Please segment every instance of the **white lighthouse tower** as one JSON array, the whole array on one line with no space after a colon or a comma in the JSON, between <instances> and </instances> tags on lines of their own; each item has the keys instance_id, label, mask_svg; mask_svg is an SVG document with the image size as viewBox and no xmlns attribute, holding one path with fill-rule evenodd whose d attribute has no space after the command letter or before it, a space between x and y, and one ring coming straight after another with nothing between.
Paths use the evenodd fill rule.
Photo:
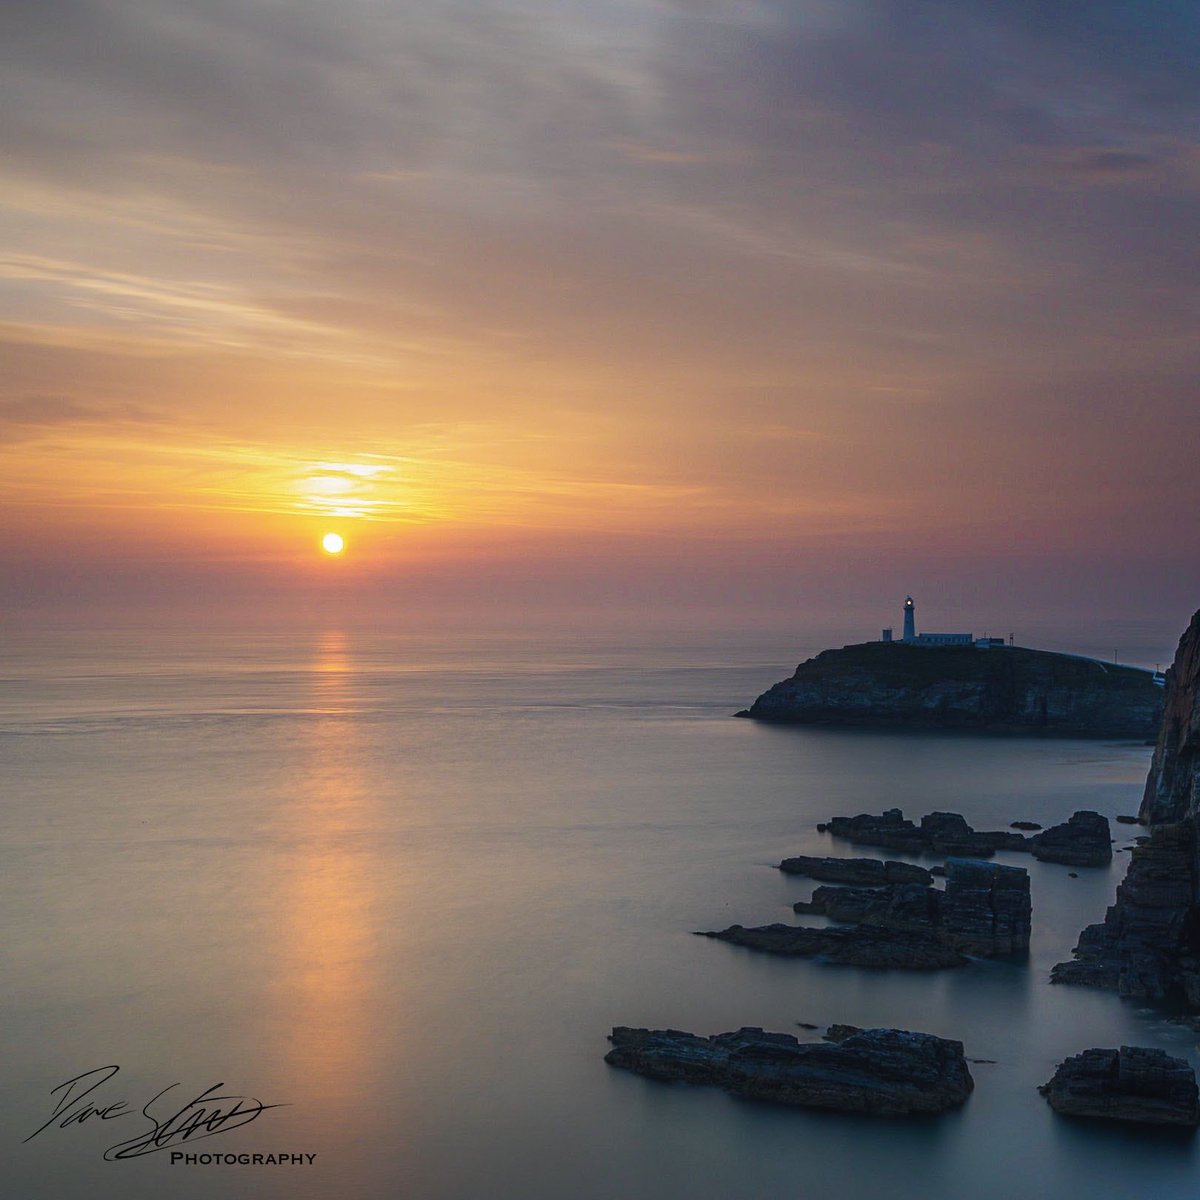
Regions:
<instances>
[{"instance_id":1,"label":"white lighthouse tower","mask_svg":"<svg viewBox=\"0 0 1200 1200\"><path fill-rule=\"evenodd\" d=\"M903 642L911 643L916 641L915 620L915 602L910 594L905 600L904 607Z\"/></svg>"}]
</instances>

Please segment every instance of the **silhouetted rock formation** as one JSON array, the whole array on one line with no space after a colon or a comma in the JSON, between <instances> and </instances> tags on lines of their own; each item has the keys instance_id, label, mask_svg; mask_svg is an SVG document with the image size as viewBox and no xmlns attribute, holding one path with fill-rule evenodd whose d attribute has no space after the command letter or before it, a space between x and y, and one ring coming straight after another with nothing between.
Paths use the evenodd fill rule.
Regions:
<instances>
[{"instance_id":1,"label":"silhouetted rock formation","mask_svg":"<svg viewBox=\"0 0 1200 1200\"><path fill-rule=\"evenodd\" d=\"M1200 841L1196 836L1200 805L1200 611L1183 636L1167 679L1165 713L1145 790L1140 816L1150 827L1149 834L1133 847L1127 873L1102 923L1089 926L1081 934L1071 962L1060 963L1052 970L1052 982L1091 985L1113 989L1123 996L1182 1005L1190 1012L1200 1012Z\"/></svg>"},{"instance_id":2,"label":"silhouetted rock formation","mask_svg":"<svg viewBox=\"0 0 1200 1200\"><path fill-rule=\"evenodd\" d=\"M1029 838L1029 849L1037 860L1072 866L1105 866L1112 860L1111 830L1107 819L1093 810L1076 811L1067 822L1053 827Z\"/></svg>"},{"instance_id":3,"label":"silhouetted rock formation","mask_svg":"<svg viewBox=\"0 0 1200 1200\"><path fill-rule=\"evenodd\" d=\"M747 1028L706 1038L675 1030L653 1030L615 1027L609 1039L613 1044L604 1061L653 1079L716 1086L743 1097L805 1107L881 1116L938 1113L963 1105L974 1087L961 1043L925 1034L892 1029L856 1030L837 1043L800 1043L794 1036Z\"/></svg>"},{"instance_id":4,"label":"silhouetted rock formation","mask_svg":"<svg viewBox=\"0 0 1200 1200\"><path fill-rule=\"evenodd\" d=\"M956 951L986 957L1006 957L1028 952L1031 928L1031 905L1028 873L1020 868L952 859L948 862L946 891L912 884L873 889L826 886L816 888L810 901L800 901L793 906L797 913L818 913L838 920L928 936Z\"/></svg>"},{"instance_id":5,"label":"silhouetted rock formation","mask_svg":"<svg viewBox=\"0 0 1200 1200\"><path fill-rule=\"evenodd\" d=\"M1079 810L1067 821L1029 837L1010 831L976 831L957 813L935 812L923 817L919 826L904 818L902 810L890 809L879 815L861 814L851 817L834 817L825 823L825 829L834 836L856 844L878 846L914 854L951 855L972 858L990 857L998 850L1030 852L1039 860L1074 866L1104 865L1112 860L1111 833L1107 818L1090 810Z\"/></svg>"},{"instance_id":6,"label":"silhouetted rock formation","mask_svg":"<svg viewBox=\"0 0 1200 1200\"><path fill-rule=\"evenodd\" d=\"M962 730L1078 737L1152 737L1163 713L1163 693L1148 672L1067 655L1016 647L979 650L972 646L921 647L881 642L858 644L824 652L798 666L793 676L774 685L739 716L789 723Z\"/></svg>"},{"instance_id":7,"label":"silhouetted rock formation","mask_svg":"<svg viewBox=\"0 0 1200 1200\"><path fill-rule=\"evenodd\" d=\"M1157 1124L1196 1126L1200 1121L1200 1098L1193 1068L1183 1060L1169 1056L1160 1049L1123 1046L1119 1049L1089 1049L1062 1062L1050 1081L1039 1088L1052 1107L1061 1114Z\"/></svg>"},{"instance_id":8,"label":"silhouetted rock formation","mask_svg":"<svg viewBox=\"0 0 1200 1200\"><path fill-rule=\"evenodd\" d=\"M923 817L919 827L904 817L901 809L890 809L879 815L861 814L851 817L833 817L826 824L826 829L834 836L856 844L876 846L916 854L936 854L969 857L990 857L997 849L1023 850L1028 848L1028 839L1019 833L1008 831L980 832L974 830L959 813L934 812Z\"/></svg>"},{"instance_id":9,"label":"silhouetted rock formation","mask_svg":"<svg viewBox=\"0 0 1200 1200\"><path fill-rule=\"evenodd\" d=\"M781 861L779 870L827 882L879 886L890 884L911 883L928 884L931 879L930 872L922 867L908 863L865 858L844 859L828 857L797 856Z\"/></svg>"},{"instance_id":10,"label":"silhouetted rock formation","mask_svg":"<svg viewBox=\"0 0 1200 1200\"><path fill-rule=\"evenodd\" d=\"M736 924L720 931L698 931L700 935L770 953L792 957L819 957L829 964L882 969L932 970L966 965L968 959L930 934L886 929L871 924L846 927L814 928L777 923L751 929Z\"/></svg>"}]
</instances>

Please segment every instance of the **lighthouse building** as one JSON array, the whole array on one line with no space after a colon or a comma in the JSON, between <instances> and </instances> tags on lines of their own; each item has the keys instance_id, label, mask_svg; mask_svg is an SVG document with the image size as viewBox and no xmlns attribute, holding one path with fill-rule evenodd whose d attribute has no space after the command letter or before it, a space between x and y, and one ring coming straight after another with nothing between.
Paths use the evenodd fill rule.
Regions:
<instances>
[{"instance_id":1,"label":"lighthouse building","mask_svg":"<svg viewBox=\"0 0 1200 1200\"><path fill-rule=\"evenodd\" d=\"M971 633L916 633L915 602L911 595L905 598L903 613L903 635L901 641L908 645L931 647L936 646L975 646L981 649L1005 645L1002 638L977 638ZM893 641L891 628L883 630L882 641L887 642Z\"/></svg>"}]
</instances>

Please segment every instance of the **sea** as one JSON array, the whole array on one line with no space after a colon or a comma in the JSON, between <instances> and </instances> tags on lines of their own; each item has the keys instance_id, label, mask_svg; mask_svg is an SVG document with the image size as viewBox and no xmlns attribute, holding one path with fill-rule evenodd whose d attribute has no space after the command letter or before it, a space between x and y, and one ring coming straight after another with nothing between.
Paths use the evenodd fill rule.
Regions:
<instances>
[{"instance_id":1,"label":"sea","mask_svg":"<svg viewBox=\"0 0 1200 1200\"><path fill-rule=\"evenodd\" d=\"M0 1073L0 1194L14 1200L931 1200L1054 1197L1192 1199L1200 1186L1200 1140L1187 1134L1060 1118L1036 1092L1062 1059L1089 1047L1156 1046L1196 1064L1197 1034L1112 993L1049 985L1048 972L1111 901L1138 828L1117 824L1113 867L1076 870L1001 853L1031 873L1035 930L1030 958L933 973L880 972L781 959L693 935L694 931L793 920L790 906L815 886L776 869L789 854L863 854L815 829L835 813L960 811L978 828L1005 828L1017 818L1050 825L1085 807L1112 816L1136 812L1151 752L1143 743L903 734L774 727L732 716L829 640L811 630L629 633L418 633L332 626L289 631L44 629L7 638L0 659L4 1071ZM962 1110L932 1119L873 1119L752 1103L715 1090L653 1082L605 1065L606 1037L616 1024L712 1033L753 1025L814 1040L830 1022L925 1031L964 1042L977 1087ZM1146 637L1141 661L1170 660L1171 640Z\"/></svg>"}]
</instances>

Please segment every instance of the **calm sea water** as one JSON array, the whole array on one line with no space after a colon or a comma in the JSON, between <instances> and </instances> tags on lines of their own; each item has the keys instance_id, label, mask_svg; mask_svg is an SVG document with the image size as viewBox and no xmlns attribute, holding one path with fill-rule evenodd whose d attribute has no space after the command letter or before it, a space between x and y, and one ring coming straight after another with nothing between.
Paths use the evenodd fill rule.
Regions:
<instances>
[{"instance_id":1,"label":"calm sea water","mask_svg":"<svg viewBox=\"0 0 1200 1200\"><path fill-rule=\"evenodd\" d=\"M811 649L769 636L670 640L416 639L331 630L300 635L47 635L13 641L0 664L4 934L3 1195L25 1200L208 1198L542 1200L1083 1196L1192 1198L1200 1181L1195 1139L1062 1121L1035 1092L1061 1058L1089 1046L1154 1045L1196 1061L1195 1036L1109 994L1048 986L1047 972L1110 901L1127 856L1071 880L1066 869L1001 855L1032 870L1036 935L1029 965L986 964L935 974L878 973L779 960L690 935L696 929L782 920L811 887L772 868L784 854L854 852L816 833L814 823L838 812L955 809L985 828L1024 818L1050 824L1085 806L1111 815L1136 810L1150 751L1138 745L788 730L729 718ZM605 1036L613 1024L671 1026L708 1034L749 1024L799 1033L798 1021L901 1026L961 1039L975 1058L976 1092L962 1112L927 1122L877 1121L754 1105L714 1091L656 1084L604 1066ZM184 1100L211 1086L287 1105L189 1151L316 1154L308 1166L171 1166L166 1153L106 1163L103 1149L140 1131L139 1116L49 1130L21 1144L50 1114L56 1084L109 1063L122 1069L96 1096L139 1106L170 1083Z\"/></svg>"}]
</instances>

